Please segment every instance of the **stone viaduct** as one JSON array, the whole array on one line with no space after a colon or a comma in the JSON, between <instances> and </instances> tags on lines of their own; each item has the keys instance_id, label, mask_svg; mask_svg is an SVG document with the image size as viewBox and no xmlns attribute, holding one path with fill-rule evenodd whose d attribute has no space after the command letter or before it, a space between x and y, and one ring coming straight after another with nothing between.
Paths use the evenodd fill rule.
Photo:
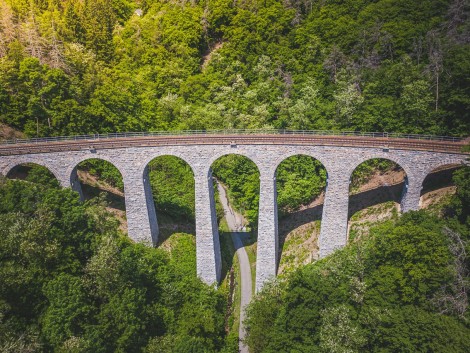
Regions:
<instances>
[{"instance_id":1,"label":"stone viaduct","mask_svg":"<svg viewBox=\"0 0 470 353\"><path fill-rule=\"evenodd\" d=\"M33 163L47 167L56 177L63 187L69 187L81 194L81 188L77 176L77 165L84 160L96 158L108 161L118 168L123 177L129 237L137 242L156 243L158 235L158 225L148 177L148 162L157 157L167 155L176 156L187 162L192 169L195 180L195 202L197 261L197 273L204 282L211 284L219 281L221 270L221 257L215 207L211 164L220 157L229 154L239 154L251 159L258 167L260 175L259 214L256 272L256 290L260 289L265 281L276 275L278 258L278 232L276 182L275 178L277 166L286 158L300 154L310 156L320 161L326 167L328 178L319 239L320 256L324 257L347 243L348 210L350 177L355 168L364 161L375 158L383 158L394 161L404 169L407 179L401 202L401 212L418 209L421 189L424 179L430 172L439 167L463 163L468 155L460 152L464 143L460 141L428 141L406 138L346 136L309 136L294 133L290 135L244 135L234 134L228 135L146 136L130 136L126 135L109 138L90 136L77 140L29 141L0 146L0 173L6 175L18 164Z\"/></svg>"}]
</instances>

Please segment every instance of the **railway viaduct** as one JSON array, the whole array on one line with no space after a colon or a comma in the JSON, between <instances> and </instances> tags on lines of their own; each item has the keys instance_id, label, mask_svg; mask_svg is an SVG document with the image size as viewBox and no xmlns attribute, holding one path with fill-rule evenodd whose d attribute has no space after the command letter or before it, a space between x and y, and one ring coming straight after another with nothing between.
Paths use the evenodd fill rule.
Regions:
<instances>
[{"instance_id":1,"label":"railway viaduct","mask_svg":"<svg viewBox=\"0 0 470 353\"><path fill-rule=\"evenodd\" d=\"M84 160L96 158L108 161L118 168L123 177L129 237L135 241L156 244L158 236L158 225L148 177L148 163L154 158L165 155L177 156L187 162L192 169L195 180L195 205L197 260L197 273L203 281L209 284L220 281L221 259L217 221L215 213L214 193L211 166L216 159L227 154L238 154L248 157L258 166L260 176L259 215L256 274L256 290L260 289L265 281L276 275L278 256L278 233L276 185L276 168L285 158L300 154L310 156L320 161L326 169L328 175L319 242L320 257L324 257L347 243L348 204L350 176L356 167L363 162L375 158L384 158L394 161L405 170L407 178L401 202L401 212L418 209L421 189L424 179L430 172L439 167L464 163L468 155L461 152L464 142L458 139L400 135L340 133L327 135L311 132L268 132L239 131L235 132L204 132L181 135L146 133L99 135L16 141L0 145L0 173L6 175L18 164L33 163L47 167L55 176L63 187L69 187L81 194L81 188L77 176L77 165Z\"/></svg>"}]
</instances>

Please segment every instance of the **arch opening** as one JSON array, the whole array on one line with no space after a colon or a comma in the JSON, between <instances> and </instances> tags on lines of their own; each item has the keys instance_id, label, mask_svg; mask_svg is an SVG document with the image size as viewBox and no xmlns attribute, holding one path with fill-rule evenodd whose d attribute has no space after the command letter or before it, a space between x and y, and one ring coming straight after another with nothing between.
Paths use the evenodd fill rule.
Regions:
<instances>
[{"instance_id":1,"label":"arch opening","mask_svg":"<svg viewBox=\"0 0 470 353\"><path fill-rule=\"evenodd\" d=\"M192 169L189 164L180 157L169 155L154 157L147 165L145 173L147 173L152 197L156 212L156 220L158 217L158 224L159 234L156 246L164 246L174 238L174 235L182 233L195 235L195 189L194 174Z\"/></svg>"},{"instance_id":2,"label":"arch opening","mask_svg":"<svg viewBox=\"0 0 470 353\"><path fill-rule=\"evenodd\" d=\"M51 170L44 166L34 163L23 163L15 166L7 173L6 177L10 179L17 180L21 180L39 184L44 186L58 188L60 184L57 178Z\"/></svg>"},{"instance_id":3,"label":"arch opening","mask_svg":"<svg viewBox=\"0 0 470 353\"><path fill-rule=\"evenodd\" d=\"M219 236L222 262L221 277L222 282L227 278L233 263L233 258L237 249L244 247L247 253L251 270L252 285L254 289L256 274L256 248L258 225L258 214L260 187L260 173L256 164L248 157L238 154L227 154L216 159L211 166L214 189L214 195L217 219L219 227Z\"/></svg>"},{"instance_id":4,"label":"arch opening","mask_svg":"<svg viewBox=\"0 0 470 353\"><path fill-rule=\"evenodd\" d=\"M400 205L402 200L406 193L408 181L406 171L397 163L389 159L381 158L374 158L363 162L355 168L350 177L348 211L348 237L349 241L368 234L371 223L392 218L397 216L400 210Z\"/></svg>"},{"instance_id":5,"label":"arch opening","mask_svg":"<svg viewBox=\"0 0 470 353\"><path fill-rule=\"evenodd\" d=\"M76 175L72 175L71 179L78 177L79 185L78 190L84 200L96 200L103 203L107 210L114 215L119 222L120 228L123 232L127 232L127 223L125 201L123 178L121 173L115 165L108 161L98 158L90 158L80 162L75 169Z\"/></svg>"},{"instance_id":6,"label":"arch opening","mask_svg":"<svg viewBox=\"0 0 470 353\"><path fill-rule=\"evenodd\" d=\"M281 275L289 272L302 265L318 259L319 253L319 238L327 178L327 172L325 166L318 160L313 157L305 155L295 155L284 159L277 167L276 171L277 201L278 209L279 253L278 274Z\"/></svg>"},{"instance_id":7,"label":"arch opening","mask_svg":"<svg viewBox=\"0 0 470 353\"><path fill-rule=\"evenodd\" d=\"M445 164L431 170L424 179L422 185L419 204L421 209L431 209L437 211L442 208L445 204L456 191L456 187L453 181L453 173L462 167L458 164Z\"/></svg>"}]
</instances>

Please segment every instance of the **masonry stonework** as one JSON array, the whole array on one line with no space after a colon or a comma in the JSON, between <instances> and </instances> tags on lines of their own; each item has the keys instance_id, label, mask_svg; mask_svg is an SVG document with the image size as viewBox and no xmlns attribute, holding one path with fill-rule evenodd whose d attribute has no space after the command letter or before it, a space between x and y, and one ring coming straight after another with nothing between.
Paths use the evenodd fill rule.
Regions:
<instances>
[{"instance_id":1,"label":"masonry stonework","mask_svg":"<svg viewBox=\"0 0 470 353\"><path fill-rule=\"evenodd\" d=\"M278 256L277 212L275 175L278 165L285 159L293 155L303 154L318 159L325 167L328 174L328 183L323 211L319 244L321 257L326 256L347 243L347 232L348 198L350 176L356 167L363 162L375 158L384 158L394 161L405 170L408 182L401 204L402 211L419 209L419 197L425 176L439 166L460 164L464 162L466 155L433 152L375 148L291 145L287 141L285 145L260 144L220 145L171 145L152 147L133 147L62 152L0 156L0 172L5 175L18 164L35 163L47 167L56 177L62 186L71 188L81 194L80 184L77 179L76 166L82 161L94 158L106 160L116 166L121 173L124 181L126 210L129 236L135 241L156 244L158 237L158 224L149 182L147 165L154 158L165 155L177 156L187 162L193 170L195 182L197 273L204 282L211 284L220 281L221 259L219 237L215 209L213 183L210 168L213 162L221 156L234 153L249 157L258 167L260 174L260 191L256 288L259 290L265 282L276 275Z\"/></svg>"},{"instance_id":2,"label":"masonry stonework","mask_svg":"<svg viewBox=\"0 0 470 353\"><path fill-rule=\"evenodd\" d=\"M256 264L256 282L255 287L258 292L266 281L275 277L277 268L279 251L278 246L278 222L277 215L278 211L277 202L276 179L269 175L260 175L260 189L258 223L257 253Z\"/></svg>"}]
</instances>

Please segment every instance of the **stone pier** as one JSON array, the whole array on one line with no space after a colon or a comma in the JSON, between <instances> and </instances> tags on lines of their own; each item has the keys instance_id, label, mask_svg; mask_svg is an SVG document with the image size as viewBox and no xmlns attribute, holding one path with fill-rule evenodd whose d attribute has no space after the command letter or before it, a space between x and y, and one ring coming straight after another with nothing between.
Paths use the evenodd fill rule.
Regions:
<instances>
[{"instance_id":1,"label":"stone pier","mask_svg":"<svg viewBox=\"0 0 470 353\"><path fill-rule=\"evenodd\" d=\"M207 173L198 173L195 177L195 194L196 204L195 208L196 228L196 245L197 273L203 281L209 284L216 284L220 281L221 269L221 260L220 245L214 195L212 172Z\"/></svg>"},{"instance_id":2,"label":"stone pier","mask_svg":"<svg viewBox=\"0 0 470 353\"><path fill-rule=\"evenodd\" d=\"M335 166L331 166L329 170L321 223L320 236L319 241L320 257L325 257L346 244L347 240L348 214L349 198L349 175L346 173L342 173L338 170L334 170Z\"/></svg>"},{"instance_id":3,"label":"stone pier","mask_svg":"<svg viewBox=\"0 0 470 353\"><path fill-rule=\"evenodd\" d=\"M256 263L256 282L255 286L257 293L261 288L266 281L275 277L277 271L279 246L278 235L278 211L277 202L276 179L271 175L260 175L260 192L259 203L258 226L257 252Z\"/></svg>"}]
</instances>

